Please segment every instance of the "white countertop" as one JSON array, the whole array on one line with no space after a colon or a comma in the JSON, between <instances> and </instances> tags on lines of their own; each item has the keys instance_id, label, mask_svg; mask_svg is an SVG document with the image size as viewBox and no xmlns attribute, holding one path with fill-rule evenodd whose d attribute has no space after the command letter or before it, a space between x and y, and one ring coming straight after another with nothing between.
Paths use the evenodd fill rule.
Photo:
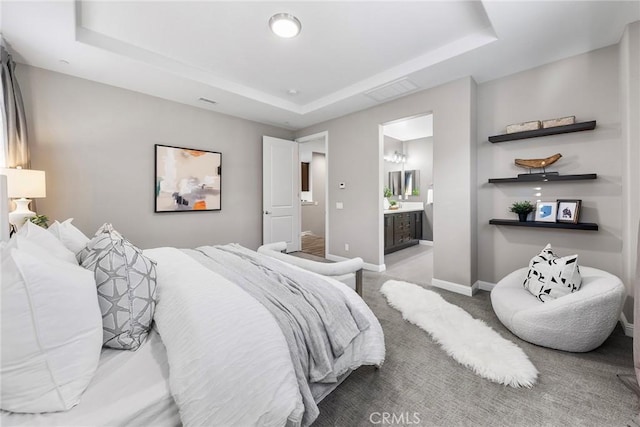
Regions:
<instances>
[{"instance_id":1,"label":"white countertop","mask_svg":"<svg viewBox=\"0 0 640 427\"><path fill-rule=\"evenodd\" d=\"M407 208L402 207L404 208L392 209L383 210L384 214L402 213L420 211L424 211L424 208L412 207L405 207Z\"/></svg>"},{"instance_id":2,"label":"white countertop","mask_svg":"<svg viewBox=\"0 0 640 427\"><path fill-rule=\"evenodd\" d=\"M401 201L399 209L385 209L383 214L401 213L421 211L424 211L424 204L425 203L421 202Z\"/></svg>"}]
</instances>

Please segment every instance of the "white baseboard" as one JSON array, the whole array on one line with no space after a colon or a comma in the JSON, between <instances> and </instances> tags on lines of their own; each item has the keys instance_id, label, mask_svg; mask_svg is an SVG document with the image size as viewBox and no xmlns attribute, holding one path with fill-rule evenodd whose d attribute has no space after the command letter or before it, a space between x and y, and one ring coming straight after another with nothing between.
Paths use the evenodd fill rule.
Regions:
<instances>
[{"instance_id":1,"label":"white baseboard","mask_svg":"<svg viewBox=\"0 0 640 427\"><path fill-rule=\"evenodd\" d=\"M433 241L425 240L419 240L419 243L420 245L433 246Z\"/></svg>"},{"instance_id":2,"label":"white baseboard","mask_svg":"<svg viewBox=\"0 0 640 427\"><path fill-rule=\"evenodd\" d=\"M495 286L496 284L491 282L481 281L480 280L476 281L476 283L478 286L478 288L479 290L488 291L490 292Z\"/></svg>"},{"instance_id":3,"label":"white baseboard","mask_svg":"<svg viewBox=\"0 0 640 427\"><path fill-rule=\"evenodd\" d=\"M378 272L382 272L386 270L386 268L385 264L382 264L378 265L364 262L363 265L363 269L369 271ZM345 257L330 254L326 254L325 258L332 261L344 261L350 259Z\"/></svg>"},{"instance_id":4,"label":"white baseboard","mask_svg":"<svg viewBox=\"0 0 640 427\"><path fill-rule=\"evenodd\" d=\"M629 323L623 311L620 316L620 321L626 336L633 337L634 329L634 325L633 323Z\"/></svg>"},{"instance_id":5,"label":"white baseboard","mask_svg":"<svg viewBox=\"0 0 640 427\"><path fill-rule=\"evenodd\" d=\"M363 263L363 269L367 270L368 271L379 272L383 272L387 269L386 268L385 264L375 265L377 264L365 263L367 262Z\"/></svg>"},{"instance_id":6,"label":"white baseboard","mask_svg":"<svg viewBox=\"0 0 640 427\"><path fill-rule=\"evenodd\" d=\"M476 292L478 288L478 284L477 282L471 287L464 285L439 279L433 278L430 285L460 294L468 296L472 296Z\"/></svg>"}]
</instances>

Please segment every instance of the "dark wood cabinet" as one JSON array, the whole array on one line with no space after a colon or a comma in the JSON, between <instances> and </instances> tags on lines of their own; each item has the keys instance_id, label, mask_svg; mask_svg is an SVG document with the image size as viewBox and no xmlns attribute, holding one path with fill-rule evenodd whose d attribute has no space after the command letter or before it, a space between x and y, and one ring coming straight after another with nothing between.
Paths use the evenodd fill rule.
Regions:
<instances>
[{"instance_id":1,"label":"dark wood cabinet","mask_svg":"<svg viewBox=\"0 0 640 427\"><path fill-rule=\"evenodd\" d=\"M418 244L422 236L422 211L416 211L414 212L406 212L387 214L384 215L384 253L386 254Z\"/></svg>"},{"instance_id":2,"label":"dark wood cabinet","mask_svg":"<svg viewBox=\"0 0 640 427\"><path fill-rule=\"evenodd\" d=\"M423 231L422 222L422 216L423 212L421 211L419 212L412 212L413 216L413 235L415 239L420 240L422 239L422 229Z\"/></svg>"},{"instance_id":3,"label":"dark wood cabinet","mask_svg":"<svg viewBox=\"0 0 640 427\"><path fill-rule=\"evenodd\" d=\"M394 243L394 236L393 219L393 215L384 215L384 253L386 254L388 249L393 247Z\"/></svg>"}]
</instances>

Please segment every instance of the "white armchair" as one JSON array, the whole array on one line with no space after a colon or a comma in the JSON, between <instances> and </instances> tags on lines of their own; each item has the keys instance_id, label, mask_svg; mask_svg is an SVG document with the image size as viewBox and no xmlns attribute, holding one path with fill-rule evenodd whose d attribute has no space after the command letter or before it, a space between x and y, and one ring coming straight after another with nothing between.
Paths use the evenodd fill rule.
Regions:
<instances>
[{"instance_id":1,"label":"white armchair","mask_svg":"<svg viewBox=\"0 0 640 427\"><path fill-rule=\"evenodd\" d=\"M600 346L609 336L615 327L620 315L626 294L624 285L618 277L598 269L580 266L582 284L580 290L565 296L543 303L522 286L529 268L522 268L511 273L498 282L491 292L491 300L494 311L501 322L512 332L523 340L542 346L572 352L587 352Z\"/></svg>"}]
</instances>

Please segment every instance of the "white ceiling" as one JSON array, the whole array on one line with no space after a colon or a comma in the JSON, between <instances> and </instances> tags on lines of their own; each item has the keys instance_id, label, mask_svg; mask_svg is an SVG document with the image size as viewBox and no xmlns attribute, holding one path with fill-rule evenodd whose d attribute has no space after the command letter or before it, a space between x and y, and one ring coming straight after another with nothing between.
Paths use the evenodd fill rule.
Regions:
<instances>
[{"instance_id":1,"label":"white ceiling","mask_svg":"<svg viewBox=\"0 0 640 427\"><path fill-rule=\"evenodd\" d=\"M407 141L434 136L433 135L433 115L431 114L425 115L396 121L383 125L383 134L400 141Z\"/></svg>"},{"instance_id":2,"label":"white ceiling","mask_svg":"<svg viewBox=\"0 0 640 427\"><path fill-rule=\"evenodd\" d=\"M420 90L470 75L479 83L618 42L626 24L640 19L640 1L545 1L541 2L457 1L256 2L110 1L1 1L0 6L0 31L16 61L148 94L202 108L292 129L298 129L378 104L364 93L406 77ZM278 12L294 13L302 23L302 33L294 39L278 39L268 28L269 17ZM215 105L198 100L202 97L216 101Z\"/></svg>"}]
</instances>

